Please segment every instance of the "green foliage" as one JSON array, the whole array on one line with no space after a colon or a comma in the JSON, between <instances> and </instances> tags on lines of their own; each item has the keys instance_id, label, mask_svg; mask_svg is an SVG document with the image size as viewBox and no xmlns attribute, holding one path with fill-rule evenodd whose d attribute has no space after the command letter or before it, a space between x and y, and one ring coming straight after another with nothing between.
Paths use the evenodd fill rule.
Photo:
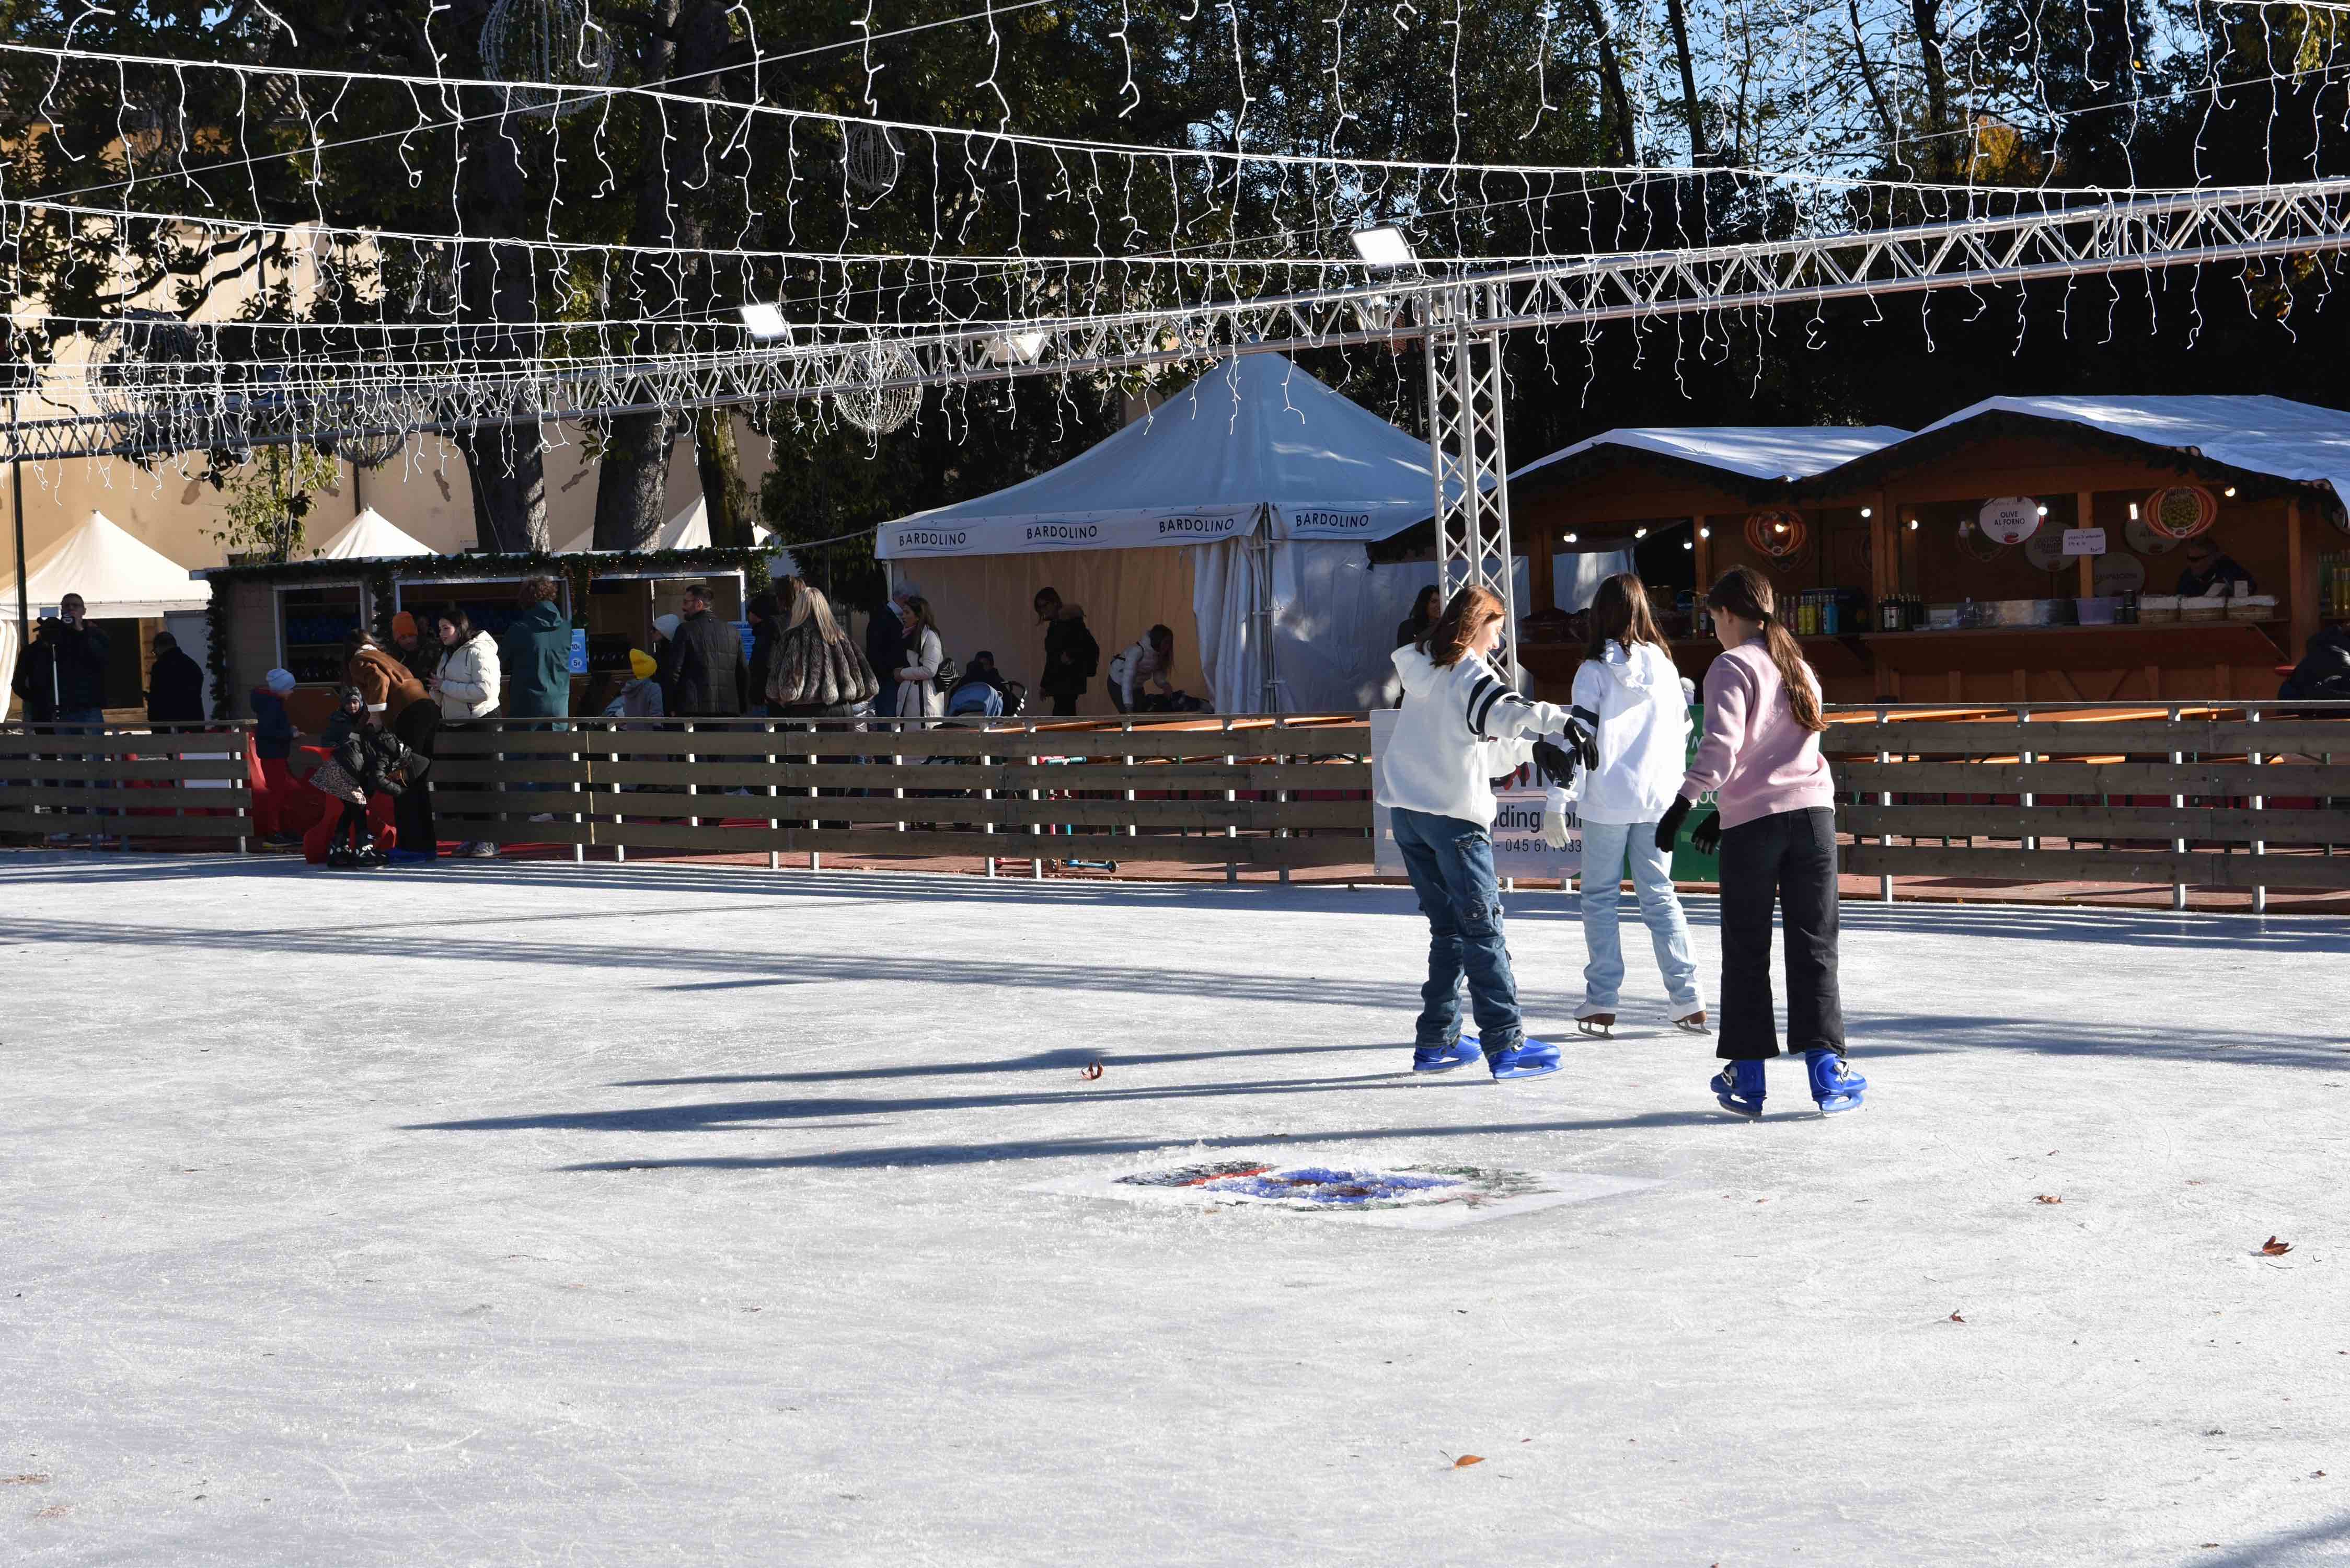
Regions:
<instances>
[{"instance_id":1,"label":"green foliage","mask_svg":"<svg viewBox=\"0 0 2350 1568\"><path fill-rule=\"evenodd\" d=\"M290 560L305 545L305 519L314 506L315 492L338 489L340 469L333 459L309 446L270 447L230 472L213 467L206 477L227 495L224 527L210 535L230 551L264 551L278 561Z\"/></svg>"}]
</instances>

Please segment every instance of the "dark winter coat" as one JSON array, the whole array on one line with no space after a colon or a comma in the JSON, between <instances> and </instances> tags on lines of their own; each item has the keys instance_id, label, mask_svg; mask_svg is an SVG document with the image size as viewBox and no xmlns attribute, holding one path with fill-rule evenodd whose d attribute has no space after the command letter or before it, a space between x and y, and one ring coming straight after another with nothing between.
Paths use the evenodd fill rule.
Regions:
<instances>
[{"instance_id":1,"label":"dark winter coat","mask_svg":"<svg viewBox=\"0 0 2350 1568\"><path fill-rule=\"evenodd\" d=\"M2350 700L2350 627L2324 629L2311 637L2303 657L2279 691L2281 698L2316 701Z\"/></svg>"},{"instance_id":2,"label":"dark winter coat","mask_svg":"<svg viewBox=\"0 0 2350 1568\"><path fill-rule=\"evenodd\" d=\"M781 629L780 623L773 614L759 618L753 628L753 646L749 662L749 680L744 691L745 704L754 706L766 701L765 693L772 679L775 649Z\"/></svg>"},{"instance_id":3,"label":"dark winter coat","mask_svg":"<svg viewBox=\"0 0 2350 1568\"><path fill-rule=\"evenodd\" d=\"M104 708L105 704L106 677L110 644L106 633L87 622L78 630L58 620L42 639L53 648L57 711L61 712Z\"/></svg>"},{"instance_id":4,"label":"dark winter coat","mask_svg":"<svg viewBox=\"0 0 2350 1568\"><path fill-rule=\"evenodd\" d=\"M880 687L876 672L857 647L846 639L827 643L812 618L781 634L776 642L765 699L775 708L802 709L849 706L873 700Z\"/></svg>"},{"instance_id":5,"label":"dark winter coat","mask_svg":"<svg viewBox=\"0 0 2350 1568\"><path fill-rule=\"evenodd\" d=\"M11 689L24 702L24 722L30 723L47 723L55 720L57 705L56 699L57 681L56 650L47 635L47 628L45 623L37 639L23 652L11 682Z\"/></svg>"},{"instance_id":6,"label":"dark winter coat","mask_svg":"<svg viewBox=\"0 0 2350 1568\"><path fill-rule=\"evenodd\" d=\"M516 718L561 718L569 717L571 625L553 601L544 601L525 608L498 639L499 664L503 676L506 715Z\"/></svg>"},{"instance_id":7,"label":"dark winter coat","mask_svg":"<svg viewBox=\"0 0 2350 1568\"><path fill-rule=\"evenodd\" d=\"M741 716L749 689L749 670L737 628L705 611L684 618L678 627L660 678L668 700L667 711L670 716Z\"/></svg>"},{"instance_id":8,"label":"dark winter coat","mask_svg":"<svg viewBox=\"0 0 2350 1568\"><path fill-rule=\"evenodd\" d=\"M876 672L892 672L905 665L906 640L897 606L885 599L870 615L865 642L865 650L868 665Z\"/></svg>"},{"instance_id":9,"label":"dark winter coat","mask_svg":"<svg viewBox=\"0 0 2350 1568\"><path fill-rule=\"evenodd\" d=\"M203 667L186 653L175 648L157 656L150 672L146 712L151 722L197 722L206 719L203 701L205 674Z\"/></svg>"},{"instance_id":10,"label":"dark winter coat","mask_svg":"<svg viewBox=\"0 0 2350 1568\"><path fill-rule=\"evenodd\" d=\"M294 730L284 699L265 687L256 687L248 695L255 720L254 747L255 755L265 760L286 760L290 756Z\"/></svg>"},{"instance_id":11,"label":"dark winter coat","mask_svg":"<svg viewBox=\"0 0 2350 1568\"><path fill-rule=\"evenodd\" d=\"M1100 648L1085 623L1083 611L1076 606L1064 605L1046 628L1045 646L1045 664L1038 687L1050 697L1078 697L1085 692L1088 680L1099 670Z\"/></svg>"},{"instance_id":12,"label":"dark winter coat","mask_svg":"<svg viewBox=\"0 0 2350 1568\"><path fill-rule=\"evenodd\" d=\"M325 734L333 762L367 793L400 796L409 784L422 781L430 767L430 760L414 751L389 731L376 725L354 725L339 711Z\"/></svg>"}]
</instances>

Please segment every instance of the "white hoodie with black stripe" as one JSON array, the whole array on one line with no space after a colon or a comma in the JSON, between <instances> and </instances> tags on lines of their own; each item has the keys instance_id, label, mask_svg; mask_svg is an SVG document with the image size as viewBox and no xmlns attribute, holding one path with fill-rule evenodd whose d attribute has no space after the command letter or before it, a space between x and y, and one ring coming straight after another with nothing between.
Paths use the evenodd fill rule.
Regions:
<instances>
[{"instance_id":1,"label":"white hoodie with black stripe","mask_svg":"<svg viewBox=\"0 0 2350 1568\"><path fill-rule=\"evenodd\" d=\"M1452 666L1439 666L1412 644L1395 650L1391 659L1404 688L1399 714L1375 771L1374 795L1378 805L1453 817L1490 827L1497 812L1490 781L1506 776L1530 759L1534 740L1564 730L1567 712L1552 703L1533 701L1513 691L1482 658L1467 656Z\"/></svg>"}]
</instances>

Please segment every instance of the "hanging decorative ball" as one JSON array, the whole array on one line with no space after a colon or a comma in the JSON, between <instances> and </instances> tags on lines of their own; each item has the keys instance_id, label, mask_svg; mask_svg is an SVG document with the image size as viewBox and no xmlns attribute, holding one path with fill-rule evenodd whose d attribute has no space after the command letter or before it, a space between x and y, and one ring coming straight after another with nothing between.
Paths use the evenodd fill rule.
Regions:
<instances>
[{"instance_id":1,"label":"hanging decorative ball","mask_svg":"<svg viewBox=\"0 0 2350 1568\"><path fill-rule=\"evenodd\" d=\"M2164 538L2181 542L2205 533L2217 518L2217 501L2207 488L2193 484L2165 487L2151 493L2143 508L2144 519L2150 531Z\"/></svg>"},{"instance_id":2,"label":"hanging decorative ball","mask_svg":"<svg viewBox=\"0 0 2350 1568\"><path fill-rule=\"evenodd\" d=\"M150 444L204 422L203 415L216 412L221 392L219 371L207 332L165 311L129 311L99 331L88 358L86 382L97 412L117 424L126 439Z\"/></svg>"},{"instance_id":3,"label":"hanging decorative ball","mask_svg":"<svg viewBox=\"0 0 2350 1568\"><path fill-rule=\"evenodd\" d=\"M1745 523L1745 535L1750 546L1773 562L1790 561L1801 555L1808 541L1808 525L1799 513L1788 508L1768 508L1752 513Z\"/></svg>"},{"instance_id":4,"label":"hanging decorative ball","mask_svg":"<svg viewBox=\"0 0 2350 1568\"><path fill-rule=\"evenodd\" d=\"M844 166L847 181L854 189L869 195L883 195L895 187L903 156L894 133L887 128L853 123L847 128L844 149Z\"/></svg>"},{"instance_id":5,"label":"hanging decorative ball","mask_svg":"<svg viewBox=\"0 0 2350 1568\"><path fill-rule=\"evenodd\" d=\"M833 401L844 419L870 434L888 434L909 424L920 407L920 388L915 381L921 372L912 355L899 344L882 343L847 351L842 358L840 383L832 389Z\"/></svg>"},{"instance_id":6,"label":"hanging decorative ball","mask_svg":"<svg viewBox=\"0 0 2350 1568\"><path fill-rule=\"evenodd\" d=\"M335 437L334 453L359 469L375 469L405 453L412 426L426 422L422 401L403 391L369 399L351 410L354 427Z\"/></svg>"},{"instance_id":7,"label":"hanging decorative ball","mask_svg":"<svg viewBox=\"0 0 2350 1568\"><path fill-rule=\"evenodd\" d=\"M484 26L479 50L486 74L504 82L538 84L508 88L509 109L556 117L570 115L597 100L590 91L562 92L556 88L597 89L608 84L613 77L615 52L610 34L593 21L581 0L496 0Z\"/></svg>"}]
</instances>

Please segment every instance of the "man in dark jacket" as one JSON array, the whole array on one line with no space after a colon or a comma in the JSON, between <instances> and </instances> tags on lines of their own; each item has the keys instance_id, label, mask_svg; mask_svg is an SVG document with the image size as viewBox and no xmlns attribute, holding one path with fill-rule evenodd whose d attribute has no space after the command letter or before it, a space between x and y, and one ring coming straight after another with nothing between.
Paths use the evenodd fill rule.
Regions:
<instances>
[{"instance_id":1,"label":"man in dark jacket","mask_svg":"<svg viewBox=\"0 0 2350 1568\"><path fill-rule=\"evenodd\" d=\"M146 711L151 723L179 722L202 722L206 717L203 701L205 675L203 667L178 648L175 636L168 632L157 634L152 642L154 657L149 677Z\"/></svg>"},{"instance_id":2,"label":"man in dark jacket","mask_svg":"<svg viewBox=\"0 0 2350 1568\"><path fill-rule=\"evenodd\" d=\"M876 700L876 710L893 711L895 687L893 672L905 665L906 641L896 596L885 597L871 611L866 636L867 660L882 682L886 693Z\"/></svg>"},{"instance_id":3,"label":"man in dark jacket","mask_svg":"<svg viewBox=\"0 0 2350 1568\"><path fill-rule=\"evenodd\" d=\"M556 606L557 586L551 576L538 576L525 580L519 595L524 612L500 636L498 645L500 668L503 672L505 712L511 718L566 718L569 717L571 624Z\"/></svg>"},{"instance_id":4,"label":"man in dark jacket","mask_svg":"<svg viewBox=\"0 0 2350 1568\"><path fill-rule=\"evenodd\" d=\"M668 710L671 716L736 717L743 712L743 695L750 686L750 672L737 628L711 614L711 593L705 586L694 585L685 589L682 618L671 643L662 684L672 704Z\"/></svg>"},{"instance_id":5,"label":"man in dark jacket","mask_svg":"<svg viewBox=\"0 0 2350 1568\"><path fill-rule=\"evenodd\" d=\"M775 647L781 629L777 618L780 605L775 593L765 592L754 596L745 605L745 613L753 629L754 643L749 663L749 684L743 694L746 712L762 715L766 711L767 693L773 671Z\"/></svg>"},{"instance_id":6,"label":"man in dark jacket","mask_svg":"<svg viewBox=\"0 0 2350 1568\"><path fill-rule=\"evenodd\" d=\"M2322 628L2309 639L2302 659L2280 689L2280 698L2315 701L2350 701L2350 626Z\"/></svg>"},{"instance_id":7,"label":"man in dark jacket","mask_svg":"<svg viewBox=\"0 0 2350 1568\"><path fill-rule=\"evenodd\" d=\"M55 618L45 618L36 624L31 642L19 659L11 682L11 689L24 702L23 721L30 725L54 722L57 711L56 637L59 624Z\"/></svg>"},{"instance_id":8,"label":"man in dark jacket","mask_svg":"<svg viewBox=\"0 0 2350 1568\"><path fill-rule=\"evenodd\" d=\"M67 594L60 602L60 620L51 623L47 641L53 643L56 721L62 723L103 724L107 670L110 647L107 633L87 621L85 602L79 594Z\"/></svg>"},{"instance_id":9,"label":"man in dark jacket","mask_svg":"<svg viewBox=\"0 0 2350 1568\"><path fill-rule=\"evenodd\" d=\"M1051 713L1055 716L1073 716L1090 678L1098 670L1099 647L1087 628L1081 607L1065 604L1055 589L1046 587L1035 595L1034 607L1039 622L1046 626L1044 670L1037 687L1051 701Z\"/></svg>"}]
</instances>

